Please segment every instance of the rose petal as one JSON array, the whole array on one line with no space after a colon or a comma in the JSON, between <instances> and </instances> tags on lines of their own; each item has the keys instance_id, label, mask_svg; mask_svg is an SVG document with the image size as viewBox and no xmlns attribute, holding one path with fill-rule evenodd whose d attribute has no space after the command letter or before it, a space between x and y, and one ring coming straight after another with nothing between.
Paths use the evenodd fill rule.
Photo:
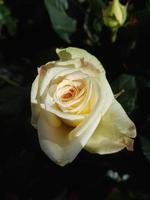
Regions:
<instances>
[{"instance_id":1,"label":"rose petal","mask_svg":"<svg viewBox=\"0 0 150 200\"><path fill-rule=\"evenodd\" d=\"M56 100L54 101L56 101L63 112L66 113L66 112L72 114L80 114L84 113L83 110L87 109L85 108L90 106L87 106L90 100L92 93L92 82L89 80L87 80L86 85L87 85L86 88L82 88L83 92L86 90L87 90L86 94L82 95L84 96L77 97L79 96L78 95L74 97L71 101L65 102L60 101L59 91L58 92L57 98L55 98ZM78 100L79 100L80 104L77 104ZM71 108L71 105L75 105L75 103L76 105L77 106L72 106ZM78 97L78 99L76 98Z\"/></svg>"},{"instance_id":2,"label":"rose petal","mask_svg":"<svg viewBox=\"0 0 150 200\"><path fill-rule=\"evenodd\" d=\"M36 129L37 128L37 124L41 109L40 105L39 104L35 104L31 103L31 110L32 114L31 117L31 121L32 127L33 125Z\"/></svg>"},{"instance_id":3,"label":"rose petal","mask_svg":"<svg viewBox=\"0 0 150 200\"><path fill-rule=\"evenodd\" d=\"M83 120L84 119L86 115L84 114L75 114L65 113L57 109L56 107L46 104L45 107L46 105L45 110L48 110L46 111L50 112L61 118L69 120L69 119L72 120Z\"/></svg>"},{"instance_id":4,"label":"rose petal","mask_svg":"<svg viewBox=\"0 0 150 200\"><path fill-rule=\"evenodd\" d=\"M98 74L103 72L105 71L102 65L98 59L94 56L89 53L85 50L73 47L67 47L69 48L61 49L56 49L56 53L57 53L62 61L67 61L71 59L80 59L81 63L80 66L83 70L84 71L91 75L97 76ZM77 66L78 68L78 65Z\"/></svg>"},{"instance_id":5,"label":"rose petal","mask_svg":"<svg viewBox=\"0 0 150 200\"><path fill-rule=\"evenodd\" d=\"M85 147L86 150L93 153L105 154L117 152L126 147L129 150L133 150L133 139L136 135L136 131L134 123L131 121L125 112L120 104L115 100L110 107L107 112L102 119L94 134L92 136L88 142Z\"/></svg>"},{"instance_id":6,"label":"rose petal","mask_svg":"<svg viewBox=\"0 0 150 200\"><path fill-rule=\"evenodd\" d=\"M44 67L40 70L42 70L44 71L40 73L39 82L39 84L38 97L42 96L42 95L47 88L47 87L50 83L51 80L58 74L65 70L66 70L66 68L58 67L51 68L47 70L46 71Z\"/></svg>"},{"instance_id":7,"label":"rose petal","mask_svg":"<svg viewBox=\"0 0 150 200\"><path fill-rule=\"evenodd\" d=\"M53 113L47 112L43 110L42 109L38 123L38 132L39 140L41 148L46 154L49 158L59 165L62 166L63 166L71 162L81 150L82 148L82 146L78 140L79 139L75 139L70 141L68 137L69 133L72 129L72 128L64 124L63 122L59 124L59 126L56 126L57 122L55 125L55 119L53 119L54 115Z\"/></svg>"},{"instance_id":8,"label":"rose petal","mask_svg":"<svg viewBox=\"0 0 150 200\"><path fill-rule=\"evenodd\" d=\"M36 129L37 125L37 121L40 113L40 106L39 106L36 98L38 89L39 84L38 86L39 80L39 74L34 81L32 85L31 92L31 110L32 112L31 123Z\"/></svg>"},{"instance_id":9,"label":"rose petal","mask_svg":"<svg viewBox=\"0 0 150 200\"><path fill-rule=\"evenodd\" d=\"M36 99L39 83L38 85L39 81L39 75L37 75L33 83L32 82L31 95L31 102L33 103L37 103L37 99Z\"/></svg>"},{"instance_id":10,"label":"rose petal","mask_svg":"<svg viewBox=\"0 0 150 200\"><path fill-rule=\"evenodd\" d=\"M56 66L61 67L66 67L72 69L70 68L74 69L79 68L81 66L81 62L79 58L74 58L76 59L64 60L65 61L61 60L56 61ZM47 64L49 64L48 62Z\"/></svg>"},{"instance_id":11,"label":"rose petal","mask_svg":"<svg viewBox=\"0 0 150 200\"><path fill-rule=\"evenodd\" d=\"M89 77L88 76L87 74L80 71L74 71L76 72L71 73L66 76L66 79L73 80L82 80Z\"/></svg>"}]
</instances>

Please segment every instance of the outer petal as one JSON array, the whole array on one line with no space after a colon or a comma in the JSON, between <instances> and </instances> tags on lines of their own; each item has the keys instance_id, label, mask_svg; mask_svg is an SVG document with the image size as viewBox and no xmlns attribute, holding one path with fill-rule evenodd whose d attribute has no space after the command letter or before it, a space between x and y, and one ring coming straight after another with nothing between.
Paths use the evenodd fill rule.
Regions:
<instances>
[{"instance_id":1,"label":"outer petal","mask_svg":"<svg viewBox=\"0 0 150 200\"><path fill-rule=\"evenodd\" d=\"M39 74L34 81L32 85L31 92L31 110L32 112L31 123L36 129L37 124L37 120L40 113L40 105L38 103L36 98L39 85Z\"/></svg>"},{"instance_id":2,"label":"outer petal","mask_svg":"<svg viewBox=\"0 0 150 200\"><path fill-rule=\"evenodd\" d=\"M90 139L85 147L86 150L92 153L96 153L103 154L113 153L117 152L126 147L129 150L133 150L133 139L136 135L136 131L134 123L131 121L125 112L120 104L115 100L114 101L102 119L100 123L92 137Z\"/></svg>"},{"instance_id":3,"label":"outer petal","mask_svg":"<svg viewBox=\"0 0 150 200\"><path fill-rule=\"evenodd\" d=\"M56 49L56 51L62 61L66 61L72 59L80 59L81 63L80 67L88 73L93 76L93 75L96 76L101 73L105 71L102 65L98 59L94 56L89 53L85 50L73 47L69 47L65 49Z\"/></svg>"},{"instance_id":4,"label":"outer petal","mask_svg":"<svg viewBox=\"0 0 150 200\"><path fill-rule=\"evenodd\" d=\"M38 85L39 81L39 74L35 79L32 85L31 92L31 102L33 103L37 103L37 102L36 98L39 84Z\"/></svg>"},{"instance_id":5,"label":"outer petal","mask_svg":"<svg viewBox=\"0 0 150 200\"><path fill-rule=\"evenodd\" d=\"M80 143L77 139L70 141L68 137L69 132L73 129L62 122L59 123L55 121L60 120L53 114L44 110L42 110L38 123L38 132L39 140L41 148L49 158L59 165L62 166L71 162L81 150L82 149L82 145Z\"/></svg>"}]
</instances>

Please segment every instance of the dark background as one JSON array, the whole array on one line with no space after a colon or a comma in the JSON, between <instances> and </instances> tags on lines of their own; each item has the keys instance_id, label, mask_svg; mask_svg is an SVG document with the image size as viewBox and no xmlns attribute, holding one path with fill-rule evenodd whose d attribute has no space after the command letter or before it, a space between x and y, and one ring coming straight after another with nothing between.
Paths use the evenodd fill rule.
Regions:
<instances>
[{"instance_id":1,"label":"dark background","mask_svg":"<svg viewBox=\"0 0 150 200\"><path fill-rule=\"evenodd\" d=\"M150 200L150 186L149 182L150 178L150 111L150 47L150 2L147 0L136 1L132 0L129 2L127 22L120 28L115 43L111 43L111 32L103 23L101 10L107 5L108 1L96 0L91 1L85 0L82 1L64 0L49 1L50 7L43 0L7 0L4 4L0 3L0 199L13 200L92 200ZM130 117L135 122L137 129L137 136L134 146L134 152L128 152L124 150L118 153L110 155L91 155L83 149L74 161L74 162L64 167L60 167L54 164L40 149L36 130L31 126L30 121L31 114L30 105L30 93L31 85L37 73L37 67L46 62L57 58L54 50L58 47L67 47L72 46L86 49L97 57L102 63L106 70L108 79L115 93L119 92L121 89L125 89L125 93L121 95L118 99L121 103ZM76 26L68 31L63 20L54 20L61 12L65 12L65 14L75 20ZM57 30L55 26L57 23L64 28ZM52 8L57 8L53 16L50 14ZM130 175L128 179L123 178L126 174ZM124 4L128 1L120 1ZM68 1L68 8L65 6Z\"/></svg>"}]
</instances>

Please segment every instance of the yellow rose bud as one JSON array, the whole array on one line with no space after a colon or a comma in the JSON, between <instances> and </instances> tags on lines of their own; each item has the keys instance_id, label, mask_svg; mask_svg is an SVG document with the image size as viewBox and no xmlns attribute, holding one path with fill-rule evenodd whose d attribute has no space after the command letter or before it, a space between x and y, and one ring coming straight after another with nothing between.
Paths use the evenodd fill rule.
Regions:
<instances>
[{"instance_id":1,"label":"yellow rose bud","mask_svg":"<svg viewBox=\"0 0 150 200\"><path fill-rule=\"evenodd\" d=\"M124 5L123 5L118 1L120 0L112 0L114 1L110 2L108 6L104 9L102 13L103 13L103 20L105 25L111 29L112 33L112 41L115 42L118 29L125 23L127 16L127 8L128 4Z\"/></svg>"},{"instance_id":2,"label":"yellow rose bud","mask_svg":"<svg viewBox=\"0 0 150 200\"><path fill-rule=\"evenodd\" d=\"M117 152L126 147L129 150L133 150L133 139L136 135L136 130L133 122L129 118L121 106L117 101L114 96L105 75L105 71L98 59L83 49L69 47L65 49L57 49L56 51L59 56L60 60L50 62L38 68L38 74L32 85L31 94L31 101L32 117L31 122L34 127L37 128L39 141L41 148L46 154L51 159L60 166L63 166L73 161L78 154L83 148L92 153L105 154Z\"/></svg>"}]
</instances>

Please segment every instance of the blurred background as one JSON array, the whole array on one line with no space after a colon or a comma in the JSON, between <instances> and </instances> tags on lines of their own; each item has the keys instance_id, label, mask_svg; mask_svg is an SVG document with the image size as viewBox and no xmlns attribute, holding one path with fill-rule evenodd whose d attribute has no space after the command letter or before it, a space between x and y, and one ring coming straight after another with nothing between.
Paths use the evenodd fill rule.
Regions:
<instances>
[{"instance_id":1,"label":"blurred background","mask_svg":"<svg viewBox=\"0 0 150 200\"><path fill-rule=\"evenodd\" d=\"M0 0L0 199L5 200L150 200L150 105L150 4L150 0L124 0L116 1L118 5L113 7L113 1L103 0L9 0ZM56 165L41 151L37 136L37 131L31 126L30 121L31 114L30 105L30 93L31 85L37 73L37 67L51 60L57 59L55 48L72 46L86 49L100 60L106 70L108 79L115 94L124 89L125 91L118 99L130 117L135 122L137 129L137 136L134 147L134 152L128 152L124 150L118 153L109 155L93 155L83 150L78 155L74 162L62 168Z\"/></svg>"}]
</instances>

